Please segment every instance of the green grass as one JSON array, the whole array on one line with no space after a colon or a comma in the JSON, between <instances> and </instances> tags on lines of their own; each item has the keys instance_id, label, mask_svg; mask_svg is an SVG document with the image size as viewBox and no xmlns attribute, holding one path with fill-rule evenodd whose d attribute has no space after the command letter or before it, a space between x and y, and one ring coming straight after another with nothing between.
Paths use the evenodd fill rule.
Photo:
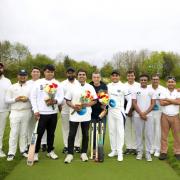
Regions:
<instances>
[{"instance_id":1,"label":"green grass","mask_svg":"<svg viewBox=\"0 0 180 180\"><path fill-rule=\"evenodd\" d=\"M106 153L105 162L101 163L95 163L94 161L84 162L80 161L79 154L75 154L75 157L72 164L65 164L63 163L65 155L61 153L63 147L61 129L61 124L59 120L57 131L56 129L56 136L55 140L56 152L59 156L59 160L50 160L46 157L46 153L40 153L40 161L32 167L27 167L25 159L21 159L19 155L14 162L10 162L4 161L0 163L3 168L0 168L0 180L1 180L9 173L10 173L6 178L6 180L12 180L16 179L21 180L53 180L59 179L68 180L75 179L82 180L87 179L92 179L114 180L118 179L135 180L157 180L178 180L179 178L178 173L180 176L180 162L176 161L172 153L172 147L170 150L169 160L164 162L157 159L153 157L153 162L150 163L145 161L145 158L141 161L137 161L133 155L125 156L123 162L117 162L116 158L108 158L107 154L110 150L108 135L106 135L105 152ZM8 130L6 136L6 142L8 139ZM168 165L170 164L176 171L176 172ZM7 142L5 145L7 151ZM172 141L169 145L172 146ZM172 140L172 138L169 139Z\"/></svg>"}]
</instances>

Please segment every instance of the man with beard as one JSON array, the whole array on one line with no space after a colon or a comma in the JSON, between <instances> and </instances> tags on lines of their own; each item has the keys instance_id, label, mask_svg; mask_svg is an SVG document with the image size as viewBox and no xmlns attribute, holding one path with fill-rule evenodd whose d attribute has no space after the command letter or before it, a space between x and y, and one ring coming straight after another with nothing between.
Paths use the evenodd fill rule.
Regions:
<instances>
[{"instance_id":1,"label":"man with beard","mask_svg":"<svg viewBox=\"0 0 180 180\"><path fill-rule=\"evenodd\" d=\"M69 152L68 151L68 143L69 125L70 107L67 105L65 100L64 99L61 109L62 127L63 140L64 144L64 148L62 152L65 153ZM73 88L73 86L77 84L79 82L74 78L76 77L76 73L74 68L70 67L69 67L66 72L67 79L62 82L61 84L63 88L64 92L64 95ZM77 132L74 145L74 151L78 153L80 153L80 148L81 132L81 128L79 125Z\"/></svg>"},{"instance_id":2,"label":"man with beard","mask_svg":"<svg viewBox=\"0 0 180 180\"><path fill-rule=\"evenodd\" d=\"M6 154L4 153L2 149L3 147L3 136L6 124L6 120L8 115L9 109L8 105L5 101L5 95L7 91L7 90L11 85L11 81L7 78L4 76L4 67L3 63L0 63L0 85L1 89L0 94L0 158L5 157L6 157Z\"/></svg>"}]
</instances>

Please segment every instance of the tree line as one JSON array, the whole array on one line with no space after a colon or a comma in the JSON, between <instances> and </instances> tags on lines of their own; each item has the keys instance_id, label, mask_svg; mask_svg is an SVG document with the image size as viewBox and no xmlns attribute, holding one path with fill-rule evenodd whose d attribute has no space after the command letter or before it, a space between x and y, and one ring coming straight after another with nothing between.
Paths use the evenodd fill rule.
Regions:
<instances>
[{"instance_id":1,"label":"tree line","mask_svg":"<svg viewBox=\"0 0 180 180\"><path fill-rule=\"evenodd\" d=\"M64 79L65 77L66 68L70 66L74 67L77 71L80 68L84 68L87 72L88 78L92 78L91 77L92 72L99 70L103 77L109 77L113 69L117 69L120 71L122 78L125 78L127 70L131 69L135 70L137 78L141 73L146 73L151 76L152 74L159 73L160 77L164 79L169 75L173 75L180 81L180 54L172 52L170 52L160 51L162 52L145 50L137 51L127 51L119 52L115 53L111 59L107 61L104 61L103 66L100 68L87 62L86 60L80 61L73 59L66 55L59 54L55 59L53 59L44 54L40 54L32 55L27 46L18 42L12 43L9 41L0 41L0 62L4 63L6 67L6 75L11 78L15 78L18 70L24 67L29 73L34 65L42 69L46 64L54 64L56 67L56 74Z\"/></svg>"}]
</instances>

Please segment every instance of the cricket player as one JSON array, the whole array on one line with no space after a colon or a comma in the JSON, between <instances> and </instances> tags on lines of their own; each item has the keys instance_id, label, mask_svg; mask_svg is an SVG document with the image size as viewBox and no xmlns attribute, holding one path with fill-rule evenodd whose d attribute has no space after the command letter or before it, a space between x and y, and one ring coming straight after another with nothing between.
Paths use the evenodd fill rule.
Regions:
<instances>
[{"instance_id":1,"label":"cricket player","mask_svg":"<svg viewBox=\"0 0 180 180\"><path fill-rule=\"evenodd\" d=\"M11 85L11 81L7 78L4 75L4 67L3 63L0 63L0 88L1 86L0 91L0 158L6 157L6 155L3 151L2 149L3 147L3 137L6 124L7 117L9 113L9 107L7 103L5 101L5 96L8 89Z\"/></svg>"},{"instance_id":2,"label":"cricket player","mask_svg":"<svg viewBox=\"0 0 180 180\"><path fill-rule=\"evenodd\" d=\"M27 137L28 125L30 120L32 116L30 100L29 99L30 93L30 89L27 83L28 75L26 70L23 69L19 71L18 76L18 82L10 86L6 94L6 103L10 104L10 117L9 115L10 121L10 128L9 146L9 150L8 154L7 161L12 161L14 158L16 153L18 140L19 138L19 145L20 151L24 157L27 157Z\"/></svg>"},{"instance_id":3,"label":"cricket player","mask_svg":"<svg viewBox=\"0 0 180 180\"><path fill-rule=\"evenodd\" d=\"M71 90L72 91L68 91L65 97L67 104L70 108L70 127L68 139L68 153L64 161L65 163L69 163L73 160L74 148L74 142L79 123L81 124L82 136L82 142L81 155L81 159L83 162L88 161L87 153L89 136L88 134L90 121L91 119L91 113L92 111L91 106L93 106L96 102L97 96L95 91L92 85L86 83L87 75L86 71L82 69L79 69L77 73L78 85L74 86ZM82 96L86 95L86 93L88 97L92 97L92 100L87 102L82 102Z\"/></svg>"},{"instance_id":4,"label":"cricket player","mask_svg":"<svg viewBox=\"0 0 180 180\"><path fill-rule=\"evenodd\" d=\"M63 90L60 84L57 80L54 79L55 69L56 68L52 65L48 64L43 69L45 78L39 79L36 83L31 93L31 103L35 118L39 121L37 132L38 136L37 140L36 145L34 160L35 162L39 160L38 156L39 148L40 150L41 140L43 135L45 131L46 129L47 131L47 156L52 159L56 159L59 157L55 154L53 145L54 143L54 134L56 129L57 121L58 107L62 102L64 98L64 95Z\"/></svg>"},{"instance_id":5,"label":"cricket player","mask_svg":"<svg viewBox=\"0 0 180 180\"><path fill-rule=\"evenodd\" d=\"M149 162L152 161L151 155L150 152L152 146L153 134L153 125L152 110L155 104L155 100L156 98L153 91L148 87L147 86L149 78L149 76L145 74L141 74L139 78L140 78L140 88L136 89L136 92L135 90L132 97L133 105L133 106L135 110L134 118L136 134L137 152L136 160L141 160L143 156L144 146L144 139L145 141L146 160Z\"/></svg>"},{"instance_id":6,"label":"cricket player","mask_svg":"<svg viewBox=\"0 0 180 180\"><path fill-rule=\"evenodd\" d=\"M136 147L137 149L136 142L135 128L134 123L134 109L132 105L131 108L128 114L127 114L125 126L125 143L126 149L124 153L124 154L129 155L127 154L132 154L136 155ZM140 85L139 83L135 81L135 72L133 70L129 70L127 73L127 79L128 81L124 84L126 89L128 89L129 93L133 94L133 90L134 91L140 87Z\"/></svg>"},{"instance_id":7,"label":"cricket player","mask_svg":"<svg viewBox=\"0 0 180 180\"><path fill-rule=\"evenodd\" d=\"M128 114L132 104L132 100L131 95L120 80L120 74L117 70L113 70L111 74L111 79L112 83L107 84L108 88L108 92L110 100L109 99L108 119L109 129L109 133L111 149L112 151L107 155L110 157L118 156L117 160L119 161L123 161L123 155L124 137L124 127L125 119L127 115ZM127 105L125 110L124 108L124 102L125 98L127 101Z\"/></svg>"},{"instance_id":8,"label":"cricket player","mask_svg":"<svg viewBox=\"0 0 180 180\"><path fill-rule=\"evenodd\" d=\"M161 131L161 120L162 108L159 101L160 97L163 91L164 93L165 88L159 84L160 80L159 75L155 74L156 75L153 75L151 80L152 84L147 86L153 91L154 91L156 98L155 102L155 106L154 106L152 111L153 125L153 131L152 138L153 138L151 150L151 154L154 154L155 157L159 157L160 153L160 149Z\"/></svg>"},{"instance_id":9,"label":"cricket player","mask_svg":"<svg viewBox=\"0 0 180 180\"><path fill-rule=\"evenodd\" d=\"M31 75L32 79L27 81L28 85L29 85L31 90L32 90L35 85L36 82L38 82L36 81L40 79L41 73L40 69L37 67L33 67L31 71ZM32 116L32 118L29 123L28 128L28 146L30 145L31 141L31 137L34 130L36 121L34 116ZM45 150L46 152L47 137L47 133L46 130L42 138L41 143L43 153Z\"/></svg>"},{"instance_id":10,"label":"cricket player","mask_svg":"<svg viewBox=\"0 0 180 180\"><path fill-rule=\"evenodd\" d=\"M68 143L69 125L70 107L66 104L66 100L64 100L61 108L61 112L62 126L62 131L63 137L64 147L62 152L64 153L68 153ZM70 67L69 67L66 72L67 79L63 81L62 82L61 84L63 88L65 94L72 89L73 89L73 86L78 84L78 82L75 77L76 77L76 73L74 68ZM74 147L74 151L78 153L80 153L80 149L81 133L81 127L79 126L76 134Z\"/></svg>"},{"instance_id":11,"label":"cricket player","mask_svg":"<svg viewBox=\"0 0 180 180\"><path fill-rule=\"evenodd\" d=\"M168 143L168 138L169 130L171 129L174 140L174 144L173 151L174 149L174 154L177 160L180 160L180 120L179 116L180 98L180 92L176 92L178 91L175 89L176 84L176 80L175 77L170 76L167 80L167 89L163 90L165 91L160 95L160 103L162 107L161 127L161 153L159 158L160 160L164 160L167 159Z\"/></svg>"}]
</instances>

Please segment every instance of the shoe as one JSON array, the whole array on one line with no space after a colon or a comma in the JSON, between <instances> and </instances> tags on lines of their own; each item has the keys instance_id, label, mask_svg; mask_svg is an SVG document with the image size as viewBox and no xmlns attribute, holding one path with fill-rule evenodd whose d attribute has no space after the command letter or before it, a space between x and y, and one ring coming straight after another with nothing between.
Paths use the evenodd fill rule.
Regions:
<instances>
[{"instance_id":1,"label":"shoe","mask_svg":"<svg viewBox=\"0 0 180 180\"><path fill-rule=\"evenodd\" d=\"M66 147L64 147L62 151L62 153L67 154L68 152L68 148Z\"/></svg>"},{"instance_id":2,"label":"shoe","mask_svg":"<svg viewBox=\"0 0 180 180\"><path fill-rule=\"evenodd\" d=\"M113 157L118 155L116 151L113 151L107 155L110 157Z\"/></svg>"},{"instance_id":3,"label":"shoe","mask_svg":"<svg viewBox=\"0 0 180 180\"><path fill-rule=\"evenodd\" d=\"M47 156L50 157L50 158L56 160L54 159L58 159L58 156L53 152L55 151L52 151L48 153Z\"/></svg>"},{"instance_id":4,"label":"shoe","mask_svg":"<svg viewBox=\"0 0 180 180\"><path fill-rule=\"evenodd\" d=\"M138 160L142 160L143 154L142 152L138 152L136 158Z\"/></svg>"},{"instance_id":5,"label":"shoe","mask_svg":"<svg viewBox=\"0 0 180 180\"><path fill-rule=\"evenodd\" d=\"M22 153L21 153L23 157L27 158L28 157L28 153L26 151Z\"/></svg>"},{"instance_id":6,"label":"shoe","mask_svg":"<svg viewBox=\"0 0 180 180\"><path fill-rule=\"evenodd\" d=\"M74 149L74 150L76 153L80 153L81 152L80 147L75 146Z\"/></svg>"},{"instance_id":7,"label":"shoe","mask_svg":"<svg viewBox=\"0 0 180 180\"><path fill-rule=\"evenodd\" d=\"M161 153L159 157L159 160L163 160L167 159L167 154L165 153Z\"/></svg>"},{"instance_id":8,"label":"shoe","mask_svg":"<svg viewBox=\"0 0 180 180\"><path fill-rule=\"evenodd\" d=\"M123 161L123 154L122 153L118 153L118 156L117 161Z\"/></svg>"},{"instance_id":9,"label":"shoe","mask_svg":"<svg viewBox=\"0 0 180 180\"><path fill-rule=\"evenodd\" d=\"M131 149L126 149L124 153L123 154L127 155L131 153Z\"/></svg>"},{"instance_id":10,"label":"shoe","mask_svg":"<svg viewBox=\"0 0 180 180\"><path fill-rule=\"evenodd\" d=\"M1 149L0 152L0 158L6 157L6 155Z\"/></svg>"},{"instance_id":11,"label":"shoe","mask_svg":"<svg viewBox=\"0 0 180 180\"><path fill-rule=\"evenodd\" d=\"M136 149L131 149L130 154L137 155L137 153Z\"/></svg>"},{"instance_id":12,"label":"shoe","mask_svg":"<svg viewBox=\"0 0 180 180\"><path fill-rule=\"evenodd\" d=\"M39 161L38 154L39 153L35 153L34 156L34 162L38 162Z\"/></svg>"},{"instance_id":13,"label":"shoe","mask_svg":"<svg viewBox=\"0 0 180 180\"><path fill-rule=\"evenodd\" d=\"M152 161L151 154L150 153L146 153L146 157L145 155L147 161L150 162Z\"/></svg>"},{"instance_id":14,"label":"shoe","mask_svg":"<svg viewBox=\"0 0 180 180\"><path fill-rule=\"evenodd\" d=\"M46 144L42 144L41 146L42 152L46 152L47 150L47 145Z\"/></svg>"},{"instance_id":15,"label":"shoe","mask_svg":"<svg viewBox=\"0 0 180 180\"><path fill-rule=\"evenodd\" d=\"M71 162L73 159L73 155L71 154L67 154L66 159L65 157L64 163L71 163Z\"/></svg>"},{"instance_id":16,"label":"shoe","mask_svg":"<svg viewBox=\"0 0 180 180\"><path fill-rule=\"evenodd\" d=\"M82 153L80 158L82 158L80 159L84 162L88 161L88 158L86 153Z\"/></svg>"},{"instance_id":17,"label":"shoe","mask_svg":"<svg viewBox=\"0 0 180 180\"><path fill-rule=\"evenodd\" d=\"M7 156L7 161L13 161L15 156L16 155L10 154Z\"/></svg>"},{"instance_id":18,"label":"shoe","mask_svg":"<svg viewBox=\"0 0 180 180\"><path fill-rule=\"evenodd\" d=\"M176 160L180 160L180 154L175 154Z\"/></svg>"},{"instance_id":19,"label":"shoe","mask_svg":"<svg viewBox=\"0 0 180 180\"><path fill-rule=\"evenodd\" d=\"M159 157L160 156L160 152L159 151L155 151L154 155L155 157Z\"/></svg>"}]
</instances>

